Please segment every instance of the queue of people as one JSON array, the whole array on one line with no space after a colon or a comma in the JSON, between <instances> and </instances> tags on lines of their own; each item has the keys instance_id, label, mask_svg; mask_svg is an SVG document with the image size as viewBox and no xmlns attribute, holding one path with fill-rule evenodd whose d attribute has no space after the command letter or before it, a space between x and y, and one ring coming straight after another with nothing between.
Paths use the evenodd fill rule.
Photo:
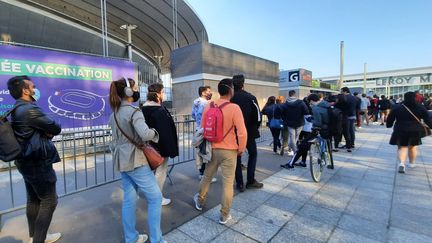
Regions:
<instances>
[{"instance_id":1,"label":"queue of people","mask_svg":"<svg viewBox=\"0 0 432 243\"><path fill-rule=\"evenodd\" d=\"M225 224L232 218L230 213L235 186L240 193L248 189L260 189L265 185L254 178L258 156L255 139L260 137L259 129L262 121L262 114L266 115L273 139L273 152L283 156L286 150L290 157L289 162L280 166L289 170L296 165L306 167L306 158L310 145L308 141L316 136L319 129L320 136L326 139L331 152L338 152L341 148L350 153L355 146L356 127L380 115L381 124L386 123L387 127L395 127L389 143L398 146L399 172L404 173L408 156L411 169L415 167L417 148L421 143L421 138L430 135L432 124L427 105L431 103L430 99L421 99L415 92L406 92L403 101L393 103L383 95L380 100L357 94L352 95L349 88L343 87L340 94L325 97L321 94L311 94L301 100L294 90L289 91L289 98L270 96L261 112L255 96L244 89L245 77L241 75L221 80L217 87L220 98L211 102L212 92L209 86L198 87L199 97L192 104L192 117L196 120L195 144L200 160L196 162L200 180L196 195L191 200L197 210L201 211L205 205L211 183L216 182L215 175L220 167L222 175L222 188L220 217L219 224ZM146 102L140 108L133 105L140 99L137 82L130 78L125 77L111 82L109 97L109 102L112 112L109 121L112 132L112 140L110 147L115 168L120 172L124 195L122 205L122 223L125 243L146 242L165 242L161 228L161 216L162 206L171 204L171 199L162 193L167 175L168 159L179 155L177 132L173 117L163 104L164 96L164 86L159 83L149 85ZM57 204L56 177L53 164L61 160L51 139L61 132L61 126L46 115L36 104L40 94L31 79L25 75L10 78L7 84L11 95L17 100L12 115L13 128L17 140L23 148L23 156L16 160L17 169L23 176L27 193L27 207L26 212L31 242L38 243L56 242L61 237L60 233L49 234L48 229ZM149 235L141 233L136 229L136 202L139 194L143 195L147 203ZM153 146L164 160L154 171L150 167L150 161L136 144L144 143ZM248 154L246 182L243 178L242 167L242 156L247 149ZM339 146L343 135L346 145ZM39 144L30 150L28 144ZM329 168L333 169L332 163Z\"/></svg>"}]
</instances>

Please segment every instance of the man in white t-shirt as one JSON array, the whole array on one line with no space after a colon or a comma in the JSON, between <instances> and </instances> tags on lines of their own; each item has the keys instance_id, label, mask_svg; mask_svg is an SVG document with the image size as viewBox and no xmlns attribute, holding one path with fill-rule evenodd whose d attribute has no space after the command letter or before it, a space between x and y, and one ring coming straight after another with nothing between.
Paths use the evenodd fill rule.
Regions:
<instances>
[{"instance_id":1,"label":"man in white t-shirt","mask_svg":"<svg viewBox=\"0 0 432 243\"><path fill-rule=\"evenodd\" d=\"M368 126L369 125L368 112L368 108L371 104L370 105L370 101L366 96L366 94L362 94L360 107L360 111L361 119L366 121L366 125Z\"/></svg>"}]
</instances>

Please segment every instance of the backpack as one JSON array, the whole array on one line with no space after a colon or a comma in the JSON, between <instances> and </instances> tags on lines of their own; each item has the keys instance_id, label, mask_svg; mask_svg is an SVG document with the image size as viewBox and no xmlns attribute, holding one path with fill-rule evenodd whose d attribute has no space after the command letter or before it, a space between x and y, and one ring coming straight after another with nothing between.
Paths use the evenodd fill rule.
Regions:
<instances>
[{"instance_id":1,"label":"backpack","mask_svg":"<svg viewBox=\"0 0 432 243\"><path fill-rule=\"evenodd\" d=\"M210 102L210 107L207 111L205 117L205 123L203 124L204 132L204 139L205 139L211 142L221 142L231 130L232 128L224 135L223 132L223 117L222 108L227 105L231 103L230 102L226 102L222 104L219 106L214 103L214 102Z\"/></svg>"},{"instance_id":2,"label":"backpack","mask_svg":"<svg viewBox=\"0 0 432 243\"><path fill-rule=\"evenodd\" d=\"M329 125L328 127L330 135L333 135L340 134L342 130L342 125L343 115L341 110L333 106L331 106L327 109L329 120Z\"/></svg>"},{"instance_id":3,"label":"backpack","mask_svg":"<svg viewBox=\"0 0 432 243\"><path fill-rule=\"evenodd\" d=\"M9 122L7 118L17 107L14 107L13 109L7 112L4 116L0 117L0 135L1 133L0 140L0 160L5 161L3 162L8 162L16 159L21 155L22 151L21 147L16 138L12 127L10 122Z\"/></svg>"}]
</instances>

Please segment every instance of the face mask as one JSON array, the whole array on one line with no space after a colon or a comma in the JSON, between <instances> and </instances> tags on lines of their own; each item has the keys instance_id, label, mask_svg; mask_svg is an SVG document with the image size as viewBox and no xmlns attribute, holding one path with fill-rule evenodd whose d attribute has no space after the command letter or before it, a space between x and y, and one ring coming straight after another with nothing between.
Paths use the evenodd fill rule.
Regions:
<instances>
[{"instance_id":1,"label":"face mask","mask_svg":"<svg viewBox=\"0 0 432 243\"><path fill-rule=\"evenodd\" d=\"M136 92L133 92L132 99L133 97L133 102L137 102L140 98L140 93L138 91L134 91Z\"/></svg>"},{"instance_id":2,"label":"face mask","mask_svg":"<svg viewBox=\"0 0 432 243\"><path fill-rule=\"evenodd\" d=\"M38 101L40 99L40 95L41 95L39 90L36 88L34 88L34 93L30 96L35 100L33 101Z\"/></svg>"}]
</instances>

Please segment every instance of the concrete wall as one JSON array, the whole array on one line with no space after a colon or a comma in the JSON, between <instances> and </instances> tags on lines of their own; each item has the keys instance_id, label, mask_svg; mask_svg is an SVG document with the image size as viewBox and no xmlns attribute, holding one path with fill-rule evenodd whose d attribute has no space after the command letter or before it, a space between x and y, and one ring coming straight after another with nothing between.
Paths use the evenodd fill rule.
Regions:
<instances>
[{"instance_id":1,"label":"concrete wall","mask_svg":"<svg viewBox=\"0 0 432 243\"><path fill-rule=\"evenodd\" d=\"M177 114L191 114L191 111L194 98L195 100L198 96L198 89L199 87L204 85L204 84L203 80L196 80L194 81L181 83L173 85L173 108L175 108Z\"/></svg>"},{"instance_id":2,"label":"concrete wall","mask_svg":"<svg viewBox=\"0 0 432 243\"><path fill-rule=\"evenodd\" d=\"M209 43L196 43L192 45L174 50L171 55L171 72L173 80L173 106L176 110L178 114L190 114L193 100L198 97L197 91L199 86L206 85L211 86L213 91L213 100L218 99L217 86L218 82L222 79L231 77L236 74L244 74L246 78L245 90L253 94L257 97L260 107L263 107L269 96L274 95L278 95L278 86L279 76L278 63Z\"/></svg>"},{"instance_id":3,"label":"concrete wall","mask_svg":"<svg viewBox=\"0 0 432 243\"><path fill-rule=\"evenodd\" d=\"M202 43L197 43L181 48L175 49L171 55L171 71L173 79L196 74L203 73L226 76L232 76L236 74L242 73L249 79L277 83L279 79L278 63L251 55L209 43L204 42Z\"/></svg>"}]
</instances>

